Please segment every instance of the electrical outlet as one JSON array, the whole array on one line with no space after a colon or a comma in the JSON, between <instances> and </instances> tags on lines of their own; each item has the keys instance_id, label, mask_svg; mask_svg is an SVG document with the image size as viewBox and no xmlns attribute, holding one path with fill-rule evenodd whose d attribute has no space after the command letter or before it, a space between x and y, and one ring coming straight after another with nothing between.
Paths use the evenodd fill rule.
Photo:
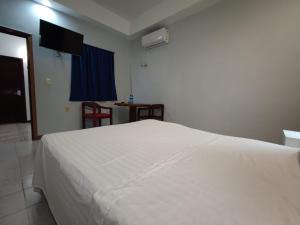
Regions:
<instances>
[{"instance_id":1,"label":"electrical outlet","mask_svg":"<svg viewBox=\"0 0 300 225\"><path fill-rule=\"evenodd\" d=\"M65 107L65 112L69 112L70 110L70 108L69 107Z\"/></svg>"}]
</instances>

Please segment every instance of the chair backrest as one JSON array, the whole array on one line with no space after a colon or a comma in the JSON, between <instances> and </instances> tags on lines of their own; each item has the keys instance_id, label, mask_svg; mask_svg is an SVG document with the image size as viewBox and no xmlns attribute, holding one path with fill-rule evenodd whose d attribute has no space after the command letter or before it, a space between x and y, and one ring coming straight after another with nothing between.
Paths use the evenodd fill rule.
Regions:
<instances>
[{"instance_id":1,"label":"chair backrest","mask_svg":"<svg viewBox=\"0 0 300 225\"><path fill-rule=\"evenodd\" d=\"M95 114L97 113L97 108L100 106L96 103L92 102L82 102L82 113L84 117L86 110L92 110L94 115Z\"/></svg>"},{"instance_id":2,"label":"chair backrest","mask_svg":"<svg viewBox=\"0 0 300 225\"><path fill-rule=\"evenodd\" d=\"M143 107L138 107L137 110L137 120L139 120L150 119L151 117L151 107L149 106L145 106Z\"/></svg>"},{"instance_id":3,"label":"chair backrest","mask_svg":"<svg viewBox=\"0 0 300 225\"><path fill-rule=\"evenodd\" d=\"M163 121L164 119L164 104L154 104L150 106L151 110L151 118L154 119L160 120ZM159 111L159 115L157 115L157 113L155 112Z\"/></svg>"}]
</instances>

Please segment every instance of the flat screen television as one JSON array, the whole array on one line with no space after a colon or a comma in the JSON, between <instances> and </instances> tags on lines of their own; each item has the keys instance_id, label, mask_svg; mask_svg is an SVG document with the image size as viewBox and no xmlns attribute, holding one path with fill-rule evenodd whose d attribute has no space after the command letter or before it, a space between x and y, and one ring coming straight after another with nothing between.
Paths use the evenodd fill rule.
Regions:
<instances>
[{"instance_id":1,"label":"flat screen television","mask_svg":"<svg viewBox=\"0 0 300 225\"><path fill-rule=\"evenodd\" d=\"M40 46L44 47L58 51L68 53L75 55L81 55L82 51L83 41L83 35L67 29L48 22L43 20L40 20Z\"/></svg>"}]
</instances>

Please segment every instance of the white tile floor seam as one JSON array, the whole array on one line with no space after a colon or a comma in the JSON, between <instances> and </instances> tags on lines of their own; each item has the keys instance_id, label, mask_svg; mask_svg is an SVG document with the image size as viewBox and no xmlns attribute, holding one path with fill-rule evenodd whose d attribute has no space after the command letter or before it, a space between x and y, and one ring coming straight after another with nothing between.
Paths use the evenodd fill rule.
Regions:
<instances>
[{"instance_id":1,"label":"white tile floor seam","mask_svg":"<svg viewBox=\"0 0 300 225\"><path fill-rule=\"evenodd\" d=\"M55 222L45 199L42 195L37 192L34 192L31 184L33 171L33 158L38 142L31 142L30 124L8 124L6 125L0 125L0 225L55 225Z\"/></svg>"}]
</instances>

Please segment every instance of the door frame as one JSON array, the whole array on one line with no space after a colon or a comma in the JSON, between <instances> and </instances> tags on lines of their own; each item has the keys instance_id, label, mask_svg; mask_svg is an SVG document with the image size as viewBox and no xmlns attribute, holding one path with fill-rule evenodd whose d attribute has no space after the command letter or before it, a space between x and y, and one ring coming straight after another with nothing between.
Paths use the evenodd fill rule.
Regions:
<instances>
[{"instance_id":1,"label":"door frame","mask_svg":"<svg viewBox=\"0 0 300 225\"><path fill-rule=\"evenodd\" d=\"M26 39L27 48L28 64L28 71L29 91L30 106L31 120L31 126L32 140L38 140L42 137L38 135L37 126L37 119L36 102L35 85L34 64L33 52L32 35L24 32L5 27L1 26L0 27L0 32L3 33L15 36L21 37Z\"/></svg>"}]
</instances>

